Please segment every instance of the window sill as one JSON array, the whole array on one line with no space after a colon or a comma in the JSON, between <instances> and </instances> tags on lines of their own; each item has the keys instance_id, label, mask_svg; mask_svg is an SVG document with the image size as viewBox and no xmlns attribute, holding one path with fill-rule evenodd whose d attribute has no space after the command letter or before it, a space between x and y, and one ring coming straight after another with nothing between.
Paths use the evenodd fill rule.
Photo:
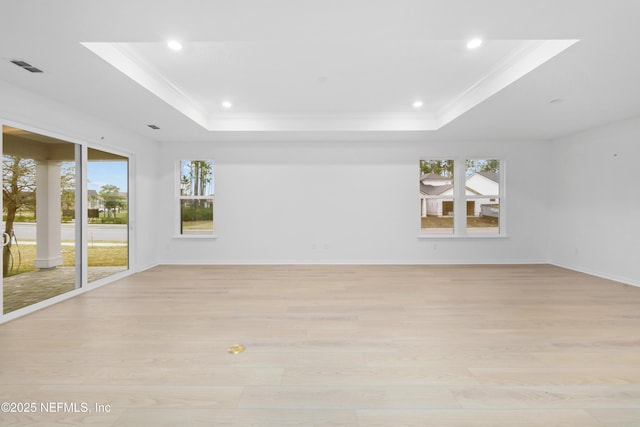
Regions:
<instances>
[{"instance_id":1,"label":"window sill","mask_svg":"<svg viewBox=\"0 0 640 427\"><path fill-rule=\"evenodd\" d=\"M433 240L441 239L446 240L463 240L468 239L472 240L481 239L486 239L490 240L497 239L507 239L510 237L507 235L479 235L475 236L471 235L464 236L444 235L424 235L422 234L417 236L418 239Z\"/></svg>"},{"instance_id":2,"label":"window sill","mask_svg":"<svg viewBox=\"0 0 640 427\"><path fill-rule=\"evenodd\" d=\"M207 239L214 240L218 238L218 236L213 234L209 235L175 235L174 234L173 239L186 240L197 239L195 240L203 239Z\"/></svg>"}]
</instances>

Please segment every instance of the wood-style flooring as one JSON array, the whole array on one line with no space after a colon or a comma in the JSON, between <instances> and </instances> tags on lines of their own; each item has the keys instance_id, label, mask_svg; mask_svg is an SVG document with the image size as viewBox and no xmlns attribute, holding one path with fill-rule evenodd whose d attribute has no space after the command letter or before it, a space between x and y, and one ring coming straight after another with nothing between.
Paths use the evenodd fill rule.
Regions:
<instances>
[{"instance_id":1,"label":"wood-style flooring","mask_svg":"<svg viewBox=\"0 0 640 427\"><path fill-rule=\"evenodd\" d=\"M0 326L0 402L10 402L0 413L1 426L87 425L92 426L348 426L625 427L640 426L640 289L548 265L500 266L377 266L160 266L132 276ZM245 351L236 355L226 352L233 344L245 345Z\"/></svg>"}]
</instances>

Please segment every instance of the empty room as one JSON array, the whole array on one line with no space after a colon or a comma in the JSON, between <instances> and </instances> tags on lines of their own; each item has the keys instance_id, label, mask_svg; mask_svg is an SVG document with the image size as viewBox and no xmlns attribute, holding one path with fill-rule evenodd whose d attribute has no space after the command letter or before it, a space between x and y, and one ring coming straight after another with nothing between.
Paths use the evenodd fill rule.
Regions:
<instances>
[{"instance_id":1,"label":"empty room","mask_svg":"<svg viewBox=\"0 0 640 427\"><path fill-rule=\"evenodd\" d=\"M0 0L0 146L2 150L2 283L0 321L0 426L329 426L640 427L640 197L637 165L640 158L640 2L633 0L293 0L185 1Z\"/></svg>"}]
</instances>

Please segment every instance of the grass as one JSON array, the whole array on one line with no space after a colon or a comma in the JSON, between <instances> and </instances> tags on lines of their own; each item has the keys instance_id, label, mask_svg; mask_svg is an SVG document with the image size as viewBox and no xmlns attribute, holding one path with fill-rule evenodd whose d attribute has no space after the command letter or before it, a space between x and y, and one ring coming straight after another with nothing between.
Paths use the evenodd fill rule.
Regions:
<instances>
[{"instance_id":1,"label":"grass","mask_svg":"<svg viewBox=\"0 0 640 427\"><path fill-rule=\"evenodd\" d=\"M128 224L128 211L122 211L115 214L115 219L113 216L105 217L102 212L98 218L89 218L88 221L89 224Z\"/></svg>"},{"instance_id":2,"label":"grass","mask_svg":"<svg viewBox=\"0 0 640 427\"><path fill-rule=\"evenodd\" d=\"M182 221L182 231L211 231L214 229L213 220L196 221Z\"/></svg>"},{"instance_id":3,"label":"grass","mask_svg":"<svg viewBox=\"0 0 640 427\"><path fill-rule=\"evenodd\" d=\"M128 266L128 246L92 246L90 244L88 250L88 267L107 266ZM36 270L34 263L36 256L36 245L21 245L17 246L14 244L11 249L12 253L13 269L10 262L10 267L9 276ZM62 246L63 266L75 266L75 246Z\"/></svg>"},{"instance_id":4,"label":"grass","mask_svg":"<svg viewBox=\"0 0 640 427\"><path fill-rule=\"evenodd\" d=\"M92 247L89 244L88 251L88 267L103 266L128 266L128 246L96 246ZM75 250L70 247L69 248L71 252L70 259L74 260Z\"/></svg>"},{"instance_id":5,"label":"grass","mask_svg":"<svg viewBox=\"0 0 640 427\"><path fill-rule=\"evenodd\" d=\"M421 228L453 228L453 217L428 216L421 218ZM499 223L497 218L489 217L483 216L485 217L467 217L467 227L471 228L490 227L498 227Z\"/></svg>"}]
</instances>

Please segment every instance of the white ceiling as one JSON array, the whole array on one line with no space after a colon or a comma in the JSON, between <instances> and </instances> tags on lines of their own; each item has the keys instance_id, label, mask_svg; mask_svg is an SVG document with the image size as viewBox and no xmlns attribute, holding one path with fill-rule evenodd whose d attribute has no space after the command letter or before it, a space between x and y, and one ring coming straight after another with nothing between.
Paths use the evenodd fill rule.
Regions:
<instances>
[{"instance_id":1,"label":"white ceiling","mask_svg":"<svg viewBox=\"0 0 640 427\"><path fill-rule=\"evenodd\" d=\"M576 40L548 40L544 41L498 40L485 41L479 49L467 50L465 41L428 40L330 41L184 42L179 52L172 51L166 42L144 43L82 43L88 48L122 72L207 130L214 131L377 131L437 130L574 44Z\"/></svg>"},{"instance_id":2,"label":"white ceiling","mask_svg":"<svg viewBox=\"0 0 640 427\"><path fill-rule=\"evenodd\" d=\"M0 1L0 79L159 141L170 142L255 139L549 139L640 114L640 50L636 44L640 37L640 1L549 0L439 0L301 0L243 1L183 0L179 2L155 1L32 0ZM8 62L13 59L23 60L45 71L34 75ZM464 46L472 36L486 40L481 48L470 51ZM185 47L180 53L167 49L166 41L179 39ZM226 99L234 104L229 110L220 105ZM420 109L411 106L416 99L425 103ZM159 130L149 129L148 124L160 126Z\"/></svg>"}]
</instances>

